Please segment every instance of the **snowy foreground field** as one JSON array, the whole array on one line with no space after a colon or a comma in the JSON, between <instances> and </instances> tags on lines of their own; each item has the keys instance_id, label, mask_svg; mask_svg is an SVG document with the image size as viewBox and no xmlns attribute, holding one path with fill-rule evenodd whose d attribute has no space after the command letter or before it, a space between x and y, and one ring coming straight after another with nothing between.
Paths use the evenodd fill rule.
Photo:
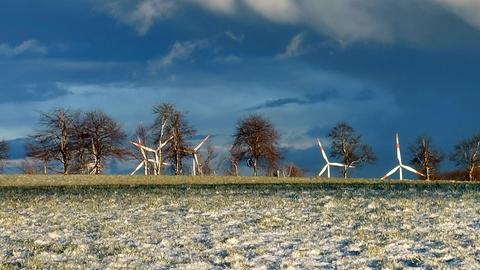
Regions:
<instances>
[{"instance_id":1,"label":"snowy foreground field","mask_svg":"<svg viewBox=\"0 0 480 270\"><path fill-rule=\"evenodd\" d=\"M480 185L372 185L364 184L334 185L330 184L298 185L228 185L206 186L201 185L116 187L0 188L0 269L96 268L207 269L407 269L411 267L422 269L480 269Z\"/></svg>"}]
</instances>

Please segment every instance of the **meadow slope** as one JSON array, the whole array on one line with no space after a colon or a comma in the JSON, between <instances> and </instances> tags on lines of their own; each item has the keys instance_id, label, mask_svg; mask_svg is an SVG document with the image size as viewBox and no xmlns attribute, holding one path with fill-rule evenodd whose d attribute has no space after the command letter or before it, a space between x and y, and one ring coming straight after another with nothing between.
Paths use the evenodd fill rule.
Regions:
<instances>
[{"instance_id":1,"label":"meadow slope","mask_svg":"<svg viewBox=\"0 0 480 270\"><path fill-rule=\"evenodd\" d=\"M161 180L136 178L84 178L81 183L102 179L102 185L88 186L78 184L80 177L45 177L41 185L38 178L18 177L0 179L6 187L0 188L0 268L11 269L29 268L34 269L56 268L93 269L107 268L200 269L388 269L413 267L423 269L453 268L460 269L480 269L480 185L455 183L425 184L418 182L387 183L362 180L343 182L332 180L312 184L312 179L294 180L294 184L257 183L273 179L244 179L244 184L227 183L229 178L217 178L214 183L189 184L184 181L207 181L207 179L175 178ZM24 187L6 186L7 179L11 182L24 181ZM45 184L48 179L57 182L57 187Z\"/></svg>"}]
</instances>

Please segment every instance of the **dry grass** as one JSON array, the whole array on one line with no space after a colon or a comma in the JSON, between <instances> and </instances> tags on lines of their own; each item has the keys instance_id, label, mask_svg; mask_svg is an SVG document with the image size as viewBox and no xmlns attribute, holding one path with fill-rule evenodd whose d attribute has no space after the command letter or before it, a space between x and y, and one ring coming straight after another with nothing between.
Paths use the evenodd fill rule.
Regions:
<instances>
[{"instance_id":1,"label":"dry grass","mask_svg":"<svg viewBox=\"0 0 480 270\"><path fill-rule=\"evenodd\" d=\"M0 177L0 187L21 187L25 188L34 187L57 187L80 186L139 186L154 185L154 186L171 185L272 185L332 185L409 185L421 186L426 185L430 186L443 185L478 185L480 182L430 181L422 181L406 180L402 181L396 180L388 180L384 181L376 179L347 179L303 178L251 177L213 177L209 176L203 177L179 176L140 176L108 175L96 176L74 175L67 176L59 175L4 175Z\"/></svg>"}]
</instances>

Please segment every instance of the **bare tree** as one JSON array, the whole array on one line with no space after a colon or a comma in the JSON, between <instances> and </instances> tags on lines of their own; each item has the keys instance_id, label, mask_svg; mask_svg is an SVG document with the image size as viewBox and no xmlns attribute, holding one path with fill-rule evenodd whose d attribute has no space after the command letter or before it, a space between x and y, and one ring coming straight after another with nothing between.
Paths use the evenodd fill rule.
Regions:
<instances>
[{"instance_id":1,"label":"bare tree","mask_svg":"<svg viewBox=\"0 0 480 270\"><path fill-rule=\"evenodd\" d=\"M239 176L239 160L235 160L237 159L229 153L225 153L220 155L217 159L218 160L216 166L215 165L215 170L219 172L220 174L228 176Z\"/></svg>"},{"instance_id":2,"label":"bare tree","mask_svg":"<svg viewBox=\"0 0 480 270\"><path fill-rule=\"evenodd\" d=\"M85 115L80 112L75 112L72 114L73 120L72 139L72 143L74 151L74 158L73 160L72 171L81 174L89 174L89 152L88 150L91 144L91 139L85 125L86 125Z\"/></svg>"},{"instance_id":3,"label":"bare tree","mask_svg":"<svg viewBox=\"0 0 480 270\"><path fill-rule=\"evenodd\" d=\"M186 119L185 113L178 111L173 104L168 103L164 103L154 107L153 111L156 117L153 127L155 131L155 143L160 143L162 139L162 129L165 135L166 133L174 137L165 147L166 159L172 162L175 166L175 174L179 175L183 174L183 160L190 156L189 151L190 148L187 142L187 140L193 137L196 133L196 132Z\"/></svg>"},{"instance_id":4,"label":"bare tree","mask_svg":"<svg viewBox=\"0 0 480 270\"><path fill-rule=\"evenodd\" d=\"M33 158L25 158L25 159L21 161L18 168L23 174L32 175L43 173L45 173L45 167L44 163L37 159Z\"/></svg>"},{"instance_id":5,"label":"bare tree","mask_svg":"<svg viewBox=\"0 0 480 270\"><path fill-rule=\"evenodd\" d=\"M0 143L0 173L4 173L3 172L6 166L6 162L9 158L9 147L8 143L4 140L1 140Z\"/></svg>"},{"instance_id":6,"label":"bare tree","mask_svg":"<svg viewBox=\"0 0 480 270\"><path fill-rule=\"evenodd\" d=\"M96 175L101 174L105 166L105 161L110 158L121 159L125 159L132 154L124 147L124 143L127 136L126 135L119 124L106 114L100 110L96 110L85 113L85 133L89 136L91 143L88 149L90 155L93 159L91 163L91 173Z\"/></svg>"},{"instance_id":7,"label":"bare tree","mask_svg":"<svg viewBox=\"0 0 480 270\"><path fill-rule=\"evenodd\" d=\"M352 167L360 167L366 164L371 164L375 162L376 158L371 147L369 145L362 143L361 136L356 134L353 128L348 124L344 122L340 122L331 130L327 137L331 139L332 143L332 149L331 156L334 158L341 158L345 165L343 171L343 177L348 178L349 169Z\"/></svg>"},{"instance_id":8,"label":"bare tree","mask_svg":"<svg viewBox=\"0 0 480 270\"><path fill-rule=\"evenodd\" d=\"M134 137L132 141L137 143L139 144L134 147L136 148L132 150L133 156L136 160L140 161L140 164L132 174L133 176L143 165L144 171L144 175L147 175L154 169L149 159L148 152L142 147L140 146L145 146L149 140L149 130L142 124L140 124L137 128L135 132Z\"/></svg>"},{"instance_id":9,"label":"bare tree","mask_svg":"<svg viewBox=\"0 0 480 270\"><path fill-rule=\"evenodd\" d=\"M29 137L28 150L28 156L42 160L47 164L51 161L58 161L62 166L62 170L63 174L69 174L72 160L74 156L73 139L72 141L74 125L73 124L74 120L71 112L63 108L56 108L49 112L45 113L41 113L40 121L41 129Z\"/></svg>"},{"instance_id":10,"label":"bare tree","mask_svg":"<svg viewBox=\"0 0 480 270\"><path fill-rule=\"evenodd\" d=\"M26 145L27 153L27 157L37 160L41 162L43 170L43 174L48 174L50 169L50 163L54 158L50 150L49 143L43 140L39 140L39 137L35 136L30 136L29 142ZM28 164L25 164L27 168L31 163L36 163L33 161L29 161ZM27 173L28 169L23 172Z\"/></svg>"},{"instance_id":11,"label":"bare tree","mask_svg":"<svg viewBox=\"0 0 480 270\"><path fill-rule=\"evenodd\" d=\"M213 167L213 161L217 156L217 155L213 146L209 143L207 146L206 156L204 159L202 155L201 154L199 158L202 159L199 161L201 165L202 164L202 160L204 160L202 167L203 167L203 171L204 175L215 175L215 171Z\"/></svg>"},{"instance_id":12,"label":"bare tree","mask_svg":"<svg viewBox=\"0 0 480 270\"><path fill-rule=\"evenodd\" d=\"M305 175L305 171L301 168L295 164L291 163L284 169L286 169L286 173L285 176L288 177L304 177Z\"/></svg>"},{"instance_id":13,"label":"bare tree","mask_svg":"<svg viewBox=\"0 0 480 270\"><path fill-rule=\"evenodd\" d=\"M474 174L476 168L480 167L480 134L476 134L472 138L464 140L460 142L455 146L455 150L453 156L452 154L451 160L455 162L457 166L465 170L468 174L468 180L471 181L475 179Z\"/></svg>"},{"instance_id":14,"label":"bare tree","mask_svg":"<svg viewBox=\"0 0 480 270\"><path fill-rule=\"evenodd\" d=\"M234 135L234 142L230 152L234 160L249 160L253 169L253 175L257 177L259 166L268 169L278 168L278 163L281 159L281 156L278 144L280 138L279 134L271 122L259 115L254 114L239 120L237 124L236 131Z\"/></svg>"},{"instance_id":15,"label":"bare tree","mask_svg":"<svg viewBox=\"0 0 480 270\"><path fill-rule=\"evenodd\" d=\"M416 142L410 146L410 151L413 157L411 163L419 167L421 172L425 175L426 180L430 180L434 178L440 164L444 160L444 155L432 144L432 140L428 137L423 136L418 138L417 138Z\"/></svg>"}]
</instances>

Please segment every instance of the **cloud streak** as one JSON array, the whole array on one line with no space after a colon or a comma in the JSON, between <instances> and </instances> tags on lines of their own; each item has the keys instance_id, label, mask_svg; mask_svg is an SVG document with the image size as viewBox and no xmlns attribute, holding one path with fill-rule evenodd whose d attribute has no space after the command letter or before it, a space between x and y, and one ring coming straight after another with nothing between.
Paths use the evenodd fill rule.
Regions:
<instances>
[{"instance_id":1,"label":"cloud streak","mask_svg":"<svg viewBox=\"0 0 480 270\"><path fill-rule=\"evenodd\" d=\"M122 0L118 1L103 1L100 8L105 11L125 24L132 26L141 35L145 35L150 29L156 20L162 20L168 18L173 15L177 8L177 4L176 1L170 0L149 0L135 1ZM93 2L98 6L98 2Z\"/></svg>"},{"instance_id":2,"label":"cloud streak","mask_svg":"<svg viewBox=\"0 0 480 270\"><path fill-rule=\"evenodd\" d=\"M285 51L278 55L277 54L277 58L281 58L279 59L286 58L297 57L302 55L306 53L308 49L306 47L305 42L306 32L302 32L297 34L296 34L291 40L287 46L285 50Z\"/></svg>"},{"instance_id":3,"label":"cloud streak","mask_svg":"<svg viewBox=\"0 0 480 270\"><path fill-rule=\"evenodd\" d=\"M225 31L225 35L232 40L239 43L242 43L245 37L246 36L242 33L237 34L232 31L228 30L229 31Z\"/></svg>"},{"instance_id":4,"label":"cloud streak","mask_svg":"<svg viewBox=\"0 0 480 270\"><path fill-rule=\"evenodd\" d=\"M175 15L177 11L188 5L195 5L218 14L240 18L247 12L256 14L274 23L294 25L309 28L319 33L344 44L367 41L382 43L394 43L398 42L418 44L428 44L433 36L438 35L438 29L452 22L460 27L459 20L480 30L480 3L476 0L426 0L421 2L413 0L398 1L392 0L374 0L368 1L346 0L327 1L319 0L180 0L130 0L114 1L110 0L103 4L104 10L124 23L134 27L140 35L145 35L157 20L163 20Z\"/></svg>"},{"instance_id":5,"label":"cloud streak","mask_svg":"<svg viewBox=\"0 0 480 270\"><path fill-rule=\"evenodd\" d=\"M152 73L156 73L158 69L165 68L172 65L177 61L184 61L190 58L191 55L197 50L204 49L210 46L208 39L202 39L200 40L188 41L182 42L176 41L168 53L163 57L159 59L153 60L149 62L149 69Z\"/></svg>"},{"instance_id":6,"label":"cloud streak","mask_svg":"<svg viewBox=\"0 0 480 270\"><path fill-rule=\"evenodd\" d=\"M23 42L16 46L11 46L5 43L0 43L0 56L14 57L17 56L28 54L43 55L47 53L47 47L39 43L37 40L31 39L32 40L27 40Z\"/></svg>"},{"instance_id":7,"label":"cloud streak","mask_svg":"<svg viewBox=\"0 0 480 270\"><path fill-rule=\"evenodd\" d=\"M341 95L337 91L333 90L326 90L328 91L323 91L312 93L307 94L302 98L283 98L272 100L268 100L262 104L245 109L245 111L254 111L264 109L268 109L282 107L288 105L302 105L313 104L323 102L331 101L334 99L339 97Z\"/></svg>"}]
</instances>

